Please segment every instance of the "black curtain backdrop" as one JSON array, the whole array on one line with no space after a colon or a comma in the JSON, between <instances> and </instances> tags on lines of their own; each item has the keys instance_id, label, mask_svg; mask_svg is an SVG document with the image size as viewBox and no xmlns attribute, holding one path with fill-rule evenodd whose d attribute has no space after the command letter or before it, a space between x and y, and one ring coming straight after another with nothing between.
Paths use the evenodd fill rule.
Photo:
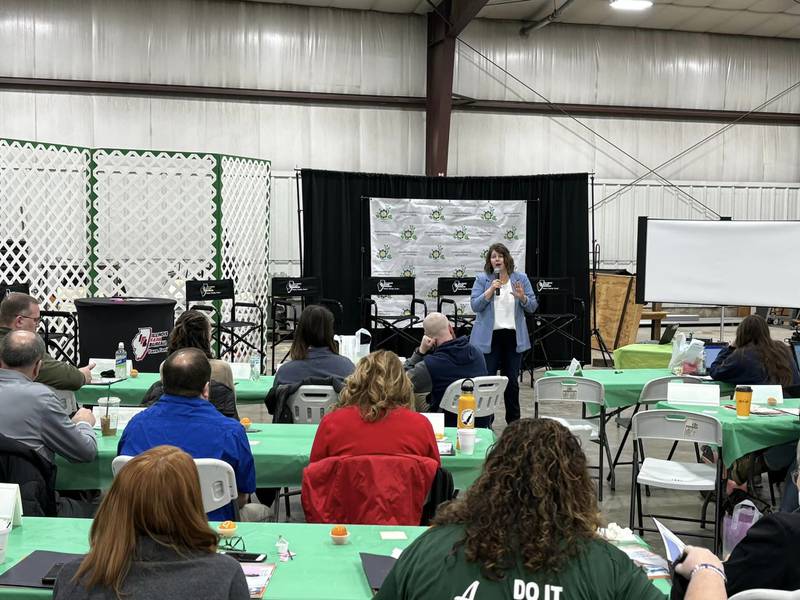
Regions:
<instances>
[{"instance_id":1,"label":"black curtain backdrop","mask_svg":"<svg viewBox=\"0 0 800 600\"><path fill-rule=\"evenodd\" d=\"M321 278L324 297L340 300L344 308L344 333L353 333L360 325L360 302L362 267L369 274L370 255L369 204L365 197L484 200L528 200L526 236L527 241L525 271L529 277L574 277L576 296L585 302L588 313L589 303L588 175L584 173L503 177L433 177L329 171L302 169L304 276L316 275ZM575 345L574 349L558 335L546 339L545 347L551 362L568 362L573 355L583 361L590 361L588 318L587 313L575 329L576 336L585 341L585 346ZM540 299L540 313L572 312L560 298Z\"/></svg>"}]
</instances>

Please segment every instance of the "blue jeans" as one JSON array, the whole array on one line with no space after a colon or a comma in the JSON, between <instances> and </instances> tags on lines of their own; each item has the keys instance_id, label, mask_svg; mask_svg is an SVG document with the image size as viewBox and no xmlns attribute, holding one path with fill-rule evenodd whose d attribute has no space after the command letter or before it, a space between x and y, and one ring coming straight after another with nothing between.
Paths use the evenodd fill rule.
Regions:
<instances>
[{"instance_id":1,"label":"blue jeans","mask_svg":"<svg viewBox=\"0 0 800 600\"><path fill-rule=\"evenodd\" d=\"M519 389L518 381L521 363L521 354L516 351L516 330L503 329L493 331L491 353L484 355L486 363L488 375L495 375L499 369L500 375L508 377L508 383L504 393L505 415L507 425L520 418Z\"/></svg>"}]
</instances>

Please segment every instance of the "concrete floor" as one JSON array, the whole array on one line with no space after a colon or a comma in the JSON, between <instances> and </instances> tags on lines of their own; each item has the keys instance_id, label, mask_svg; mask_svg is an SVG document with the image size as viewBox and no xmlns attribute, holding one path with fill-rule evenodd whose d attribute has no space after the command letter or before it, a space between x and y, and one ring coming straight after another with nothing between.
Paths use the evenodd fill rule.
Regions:
<instances>
[{"instance_id":1,"label":"concrete floor","mask_svg":"<svg viewBox=\"0 0 800 600\"><path fill-rule=\"evenodd\" d=\"M699 518L703 499L698 492L683 492L668 490L651 489L651 497L642 497L644 513L673 514L695 518ZM600 506L604 518L608 523L615 522L621 526L627 526L629 521L631 482L631 467L627 465L616 468L616 487L612 491L608 483L604 484L603 500ZM520 386L520 400L522 417L533 417L533 391L529 375L525 374ZM248 416L255 422L271 422L264 405L239 405L240 416ZM613 457L624 434L624 428L616 425L613 419L607 426L607 433ZM645 450L649 456L666 458L671 444L654 442L646 445ZM677 449L674 459L690 462L695 462L695 453L692 445L684 444ZM719 326L701 325L692 332L699 337L719 338ZM552 416L575 417L572 406L552 404L547 407ZM700 529L698 524L664 522L669 526L674 525L674 530L702 533L710 531ZM294 497L291 502L292 510L291 521L302 522L304 518L298 497ZM493 428L498 437L505 427L504 410L501 406ZM658 552L663 551L658 534L645 532L644 538L653 545ZM785 339L791 334L789 328L771 327L773 339ZM685 536L685 542L712 548L711 539L696 538ZM594 443L588 451L590 464L598 465L598 447ZM622 453L621 462L630 461L632 450L629 438ZM724 341L732 341L735 334L735 327L725 327ZM640 328L639 340L649 339L649 329ZM769 490L765 488L760 490L762 497L769 501ZM708 517L713 519L714 504L710 503ZM542 375L543 370L539 368L535 373L536 379ZM622 416L629 415L633 409L628 409ZM600 358L599 352L594 351L595 358ZM281 519L286 520L282 508ZM652 526L652 521L648 524L646 519L645 526ZM776 490L779 500L780 491Z\"/></svg>"}]
</instances>

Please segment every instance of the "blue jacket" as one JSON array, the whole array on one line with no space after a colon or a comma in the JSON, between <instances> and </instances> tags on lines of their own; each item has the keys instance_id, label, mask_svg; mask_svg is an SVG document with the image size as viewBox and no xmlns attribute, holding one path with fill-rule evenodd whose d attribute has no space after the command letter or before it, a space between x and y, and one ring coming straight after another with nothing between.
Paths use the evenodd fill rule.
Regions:
<instances>
[{"instance_id":1,"label":"blue jacket","mask_svg":"<svg viewBox=\"0 0 800 600\"><path fill-rule=\"evenodd\" d=\"M494 295L488 302L483 296L495 277L484 272L477 274L471 293L471 307L476 316L470 337L470 343L486 354L491 353L491 345L494 326ZM527 275L516 271L511 273L510 280L512 287L521 282L528 300L527 304L523 307L519 301L515 302L515 308L514 312L517 344L515 349L519 353L523 352L531 347L524 313L532 314L538 308L538 303Z\"/></svg>"},{"instance_id":2,"label":"blue jacket","mask_svg":"<svg viewBox=\"0 0 800 600\"><path fill-rule=\"evenodd\" d=\"M779 382L771 381L757 349L751 346L744 346L740 351L731 345L721 351L712 365L708 366L709 375L715 380L737 385L759 385L775 384ZM789 356L790 363L792 370L792 385L800 384L800 373L797 366L791 356Z\"/></svg>"}]
</instances>

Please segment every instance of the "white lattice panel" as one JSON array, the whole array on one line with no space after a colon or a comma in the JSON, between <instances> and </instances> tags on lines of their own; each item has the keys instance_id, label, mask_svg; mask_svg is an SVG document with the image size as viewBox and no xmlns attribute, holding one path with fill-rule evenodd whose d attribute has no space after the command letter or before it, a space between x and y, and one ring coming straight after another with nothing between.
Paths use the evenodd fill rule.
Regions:
<instances>
[{"instance_id":1,"label":"white lattice panel","mask_svg":"<svg viewBox=\"0 0 800 600\"><path fill-rule=\"evenodd\" d=\"M268 293L268 281L270 214L270 162L229 156L222 156L222 278L233 278L237 301L255 303L266 312ZM253 309L237 311L237 319L256 321L258 316ZM242 345L237 350L237 359L243 359L248 352Z\"/></svg>"},{"instance_id":2,"label":"white lattice panel","mask_svg":"<svg viewBox=\"0 0 800 600\"><path fill-rule=\"evenodd\" d=\"M117 295L169 297L177 301L177 311L185 308L185 280L213 278L215 265L215 172L216 160L213 155L113 150L97 150L93 152L95 181L94 185L96 217L97 296Z\"/></svg>"}]
</instances>

